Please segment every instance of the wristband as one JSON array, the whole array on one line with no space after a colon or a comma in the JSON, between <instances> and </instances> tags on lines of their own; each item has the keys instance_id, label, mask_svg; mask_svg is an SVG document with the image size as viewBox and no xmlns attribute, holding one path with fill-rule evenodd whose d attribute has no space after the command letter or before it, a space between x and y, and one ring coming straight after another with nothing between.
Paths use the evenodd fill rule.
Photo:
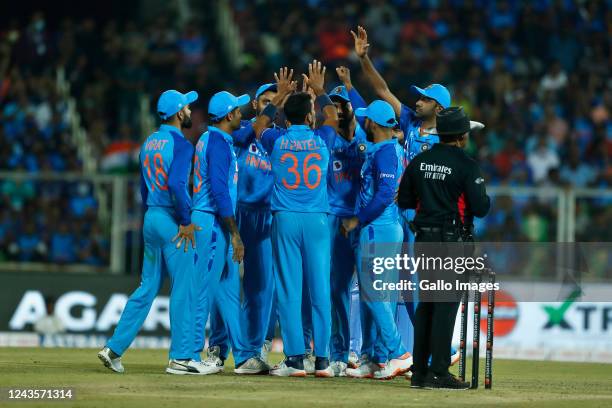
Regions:
<instances>
[{"instance_id":1,"label":"wristband","mask_svg":"<svg viewBox=\"0 0 612 408\"><path fill-rule=\"evenodd\" d=\"M333 105L333 103L327 94L322 94L316 98L316 101L322 110L323 109L329 105Z\"/></svg>"},{"instance_id":2,"label":"wristband","mask_svg":"<svg viewBox=\"0 0 612 408\"><path fill-rule=\"evenodd\" d=\"M269 117L271 122L273 122L275 119L277 111L277 107L270 103L264 109L261 114Z\"/></svg>"}]
</instances>

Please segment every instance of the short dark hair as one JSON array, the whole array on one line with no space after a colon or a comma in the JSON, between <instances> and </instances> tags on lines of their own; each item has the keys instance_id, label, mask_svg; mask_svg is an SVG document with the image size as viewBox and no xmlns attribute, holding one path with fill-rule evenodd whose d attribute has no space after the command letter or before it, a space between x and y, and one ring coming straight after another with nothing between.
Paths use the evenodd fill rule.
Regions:
<instances>
[{"instance_id":1,"label":"short dark hair","mask_svg":"<svg viewBox=\"0 0 612 408\"><path fill-rule=\"evenodd\" d=\"M283 109L287 120L293 124L302 124L306 122L306 117L312 110L312 101L310 95L304 92L298 92L289 96L284 105Z\"/></svg>"},{"instance_id":2,"label":"short dark hair","mask_svg":"<svg viewBox=\"0 0 612 408\"><path fill-rule=\"evenodd\" d=\"M214 115L210 114L208 115L209 119L209 123L216 124L220 123L227 116L218 117Z\"/></svg>"},{"instance_id":3,"label":"short dark hair","mask_svg":"<svg viewBox=\"0 0 612 408\"><path fill-rule=\"evenodd\" d=\"M176 113L170 116L165 119L161 119L161 123L163 124L167 124L174 120Z\"/></svg>"}]
</instances>

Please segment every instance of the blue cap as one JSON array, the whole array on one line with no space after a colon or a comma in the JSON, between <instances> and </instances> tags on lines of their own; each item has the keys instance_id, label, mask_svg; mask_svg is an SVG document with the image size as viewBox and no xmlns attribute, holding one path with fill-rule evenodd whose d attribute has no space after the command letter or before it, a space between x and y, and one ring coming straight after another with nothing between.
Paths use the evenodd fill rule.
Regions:
<instances>
[{"instance_id":1,"label":"blue cap","mask_svg":"<svg viewBox=\"0 0 612 408\"><path fill-rule=\"evenodd\" d=\"M237 108L246 104L250 101L250 96L246 94L237 97L226 91L222 91L213 95L209 102L208 109L208 114L212 116L213 118L218 119L223 117Z\"/></svg>"},{"instance_id":2,"label":"blue cap","mask_svg":"<svg viewBox=\"0 0 612 408\"><path fill-rule=\"evenodd\" d=\"M157 107L157 112L161 119L165 120L178 112L186 106L192 103L198 99L198 94L195 90L184 94L175 90L168 90L163 92L158 100Z\"/></svg>"},{"instance_id":3,"label":"blue cap","mask_svg":"<svg viewBox=\"0 0 612 408\"><path fill-rule=\"evenodd\" d=\"M424 88L420 88L416 86L411 86L411 90L416 93L421 95L432 99L439 103L444 109L448 108L451 104L451 98L450 94L448 90L445 86L438 84L432 84Z\"/></svg>"},{"instance_id":4,"label":"blue cap","mask_svg":"<svg viewBox=\"0 0 612 408\"><path fill-rule=\"evenodd\" d=\"M368 118L381 126L391 128L396 126L397 124L395 113L392 106L387 102L380 100L375 100L365 108L359 108L355 110L355 116Z\"/></svg>"},{"instance_id":5,"label":"blue cap","mask_svg":"<svg viewBox=\"0 0 612 408\"><path fill-rule=\"evenodd\" d=\"M268 91L271 91L276 92L277 90L277 85L274 83L268 83L260 86L257 90L255 94L255 98L256 100L264 93Z\"/></svg>"},{"instance_id":6,"label":"blue cap","mask_svg":"<svg viewBox=\"0 0 612 408\"><path fill-rule=\"evenodd\" d=\"M330 98L336 97L341 99L346 102L350 102L350 100L348 92L346 88L347 87L340 85L342 86L339 86L335 87L329 95Z\"/></svg>"}]
</instances>

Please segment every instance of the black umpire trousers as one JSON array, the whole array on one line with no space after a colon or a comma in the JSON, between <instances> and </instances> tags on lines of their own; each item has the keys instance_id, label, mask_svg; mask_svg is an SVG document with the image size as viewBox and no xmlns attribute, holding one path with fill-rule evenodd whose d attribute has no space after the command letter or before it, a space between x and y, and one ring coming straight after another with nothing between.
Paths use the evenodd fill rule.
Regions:
<instances>
[{"instance_id":1,"label":"black umpire trousers","mask_svg":"<svg viewBox=\"0 0 612 408\"><path fill-rule=\"evenodd\" d=\"M425 291L419 291L419 302L415 314L414 329L413 372L425 375L430 371L435 375L442 376L447 375L450 364L450 355L453 332L457 313L460 302L460 295L451 291L430 293ZM456 243L460 235L443 237L441 231L425 232L418 231L415 240L416 253L428 256L450 256L458 247ZM453 272L431 272L419 271L419 279L434 282L440 278L455 285L457 277ZM427 365L431 354L431 366ZM450 241L455 243L448 245Z\"/></svg>"}]
</instances>

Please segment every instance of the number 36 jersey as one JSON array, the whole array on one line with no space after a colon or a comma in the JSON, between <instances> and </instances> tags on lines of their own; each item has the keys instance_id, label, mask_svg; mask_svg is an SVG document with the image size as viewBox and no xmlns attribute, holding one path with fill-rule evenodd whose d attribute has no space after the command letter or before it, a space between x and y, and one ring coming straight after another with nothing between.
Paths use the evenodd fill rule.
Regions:
<instances>
[{"instance_id":1,"label":"number 36 jersey","mask_svg":"<svg viewBox=\"0 0 612 408\"><path fill-rule=\"evenodd\" d=\"M189 177L191 170L191 161L194 150L193 146L176 127L168 125L161 125L158 131L149 136L141 147L140 155L141 177L141 192L143 203L148 207L174 207L176 220L182 225L190 225L191 198L188 191Z\"/></svg>"},{"instance_id":2,"label":"number 36 jersey","mask_svg":"<svg viewBox=\"0 0 612 408\"><path fill-rule=\"evenodd\" d=\"M302 212L308 213L329 212L329 207L327 191L327 173L330 154L328 146L333 146L336 136L335 130L327 125L315 130L305 125L293 125L286 129L267 129L262 133L261 140L263 146L271 156L272 170L274 177L274 185L271 203L272 212L279 211Z\"/></svg>"}]
</instances>

